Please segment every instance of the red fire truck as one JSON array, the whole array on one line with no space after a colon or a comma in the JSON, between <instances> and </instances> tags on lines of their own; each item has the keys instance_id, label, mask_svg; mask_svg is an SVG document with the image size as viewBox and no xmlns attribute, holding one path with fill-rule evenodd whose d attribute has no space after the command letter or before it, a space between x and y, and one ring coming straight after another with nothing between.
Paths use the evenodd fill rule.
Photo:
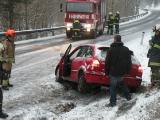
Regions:
<instances>
[{"instance_id":1,"label":"red fire truck","mask_svg":"<svg viewBox=\"0 0 160 120\"><path fill-rule=\"evenodd\" d=\"M88 36L92 38L96 38L97 34L102 35L104 30L106 18L107 12L107 0L66 0L65 14L65 18L66 34L67 38L80 37Z\"/></svg>"}]
</instances>

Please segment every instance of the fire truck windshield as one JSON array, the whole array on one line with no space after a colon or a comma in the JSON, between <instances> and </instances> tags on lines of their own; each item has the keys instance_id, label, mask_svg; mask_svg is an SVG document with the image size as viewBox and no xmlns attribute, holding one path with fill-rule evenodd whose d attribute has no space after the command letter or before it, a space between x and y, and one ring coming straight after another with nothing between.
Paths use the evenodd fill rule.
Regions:
<instances>
[{"instance_id":1,"label":"fire truck windshield","mask_svg":"<svg viewBox=\"0 0 160 120\"><path fill-rule=\"evenodd\" d=\"M92 13L93 11L93 3L83 3L77 2L79 3L68 2L67 5L67 12L74 12L87 13Z\"/></svg>"}]
</instances>

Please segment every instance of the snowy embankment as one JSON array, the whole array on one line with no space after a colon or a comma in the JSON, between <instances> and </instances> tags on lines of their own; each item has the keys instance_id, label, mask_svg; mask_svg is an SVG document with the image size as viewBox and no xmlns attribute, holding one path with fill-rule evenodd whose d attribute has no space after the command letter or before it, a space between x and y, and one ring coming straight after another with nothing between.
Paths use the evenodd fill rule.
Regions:
<instances>
[{"instance_id":1,"label":"snowy embankment","mask_svg":"<svg viewBox=\"0 0 160 120\"><path fill-rule=\"evenodd\" d=\"M156 114L156 111L154 111L155 108L160 106L160 104L156 104L160 102L159 97L160 99L160 94L159 90L152 90L151 92L149 88L147 91L140 93L133 94L133 100L131 100L131 103L122 98L118 98L117 102L118 102L117 106L112 108L109 108L105 106L105 105L109 103L109 99L108 98L99 100L99 101L94 102L86 106L79 106L67 113L65 113L58 118L57 120L149 120L151 116L151 115ZM148 31L145 36L143 42L143 44L139 44L141 43L141 38L132 39L124 44L130 48L130 49L134 51L135 57L136 55L142 65L144 70L143 77L143 83L146 87L147 86L150 84L150 68L147 67L148 61L146 55L149 47L148 42L150 39L150 32ZM133 106L130 104L134 104Z\"/></svg>"}]
</instances>

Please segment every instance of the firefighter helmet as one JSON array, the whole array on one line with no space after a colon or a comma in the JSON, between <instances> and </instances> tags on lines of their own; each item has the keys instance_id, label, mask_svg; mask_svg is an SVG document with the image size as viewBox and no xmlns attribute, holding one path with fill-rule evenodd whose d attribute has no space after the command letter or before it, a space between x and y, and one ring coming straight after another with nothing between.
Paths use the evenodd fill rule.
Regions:
<instances>
[{"instance_id":1,"label":"firefighter helmet","mask_svg":"<svg viewBox=\"0 0 160 120\"><path fill-rule=\"evenodd\" d=\"M155 32L159 31L160 33L160 24L158 24L153 27L153 32Z\"/></svg>"},{"instance_id":2,"label":"firefighter helmet","mask_svg":"<svg viewBox=\"0 0 160 120\"><path fill-rule=\"evenodd\" d=\"M112 12L109 12L109 15L112 15Z\"/></svg>"},{"instance_id":3,"label":"firefighter helmet","mask_svg":"<svg viewBox=\"0 0 160 120\"><path fill-rule=\"evenodd\" d=\"M75 18L74 23L80 23L80 21L76 19Z\"/></svg>"},{"instance_id":4,"label":"firefighter helmet","mask_svg":"<svg viewBox=\"0 0 160 120\"><path fill-rule=\"evenodd\" d=\"M120 14L119 10L118 12L117 10L116 14Z\"/></svg>"},{"instance_id":5,"label":"firefighter helmet","mask_svg":"<svg viewBox=\"0 0 160 120\"><path fill-rule=\"evenodd\" d=\"M16 35L16 33L14 29L9 28L5 33L6 36L9 37L15 37Z\"/></svg>"}]
</instances>

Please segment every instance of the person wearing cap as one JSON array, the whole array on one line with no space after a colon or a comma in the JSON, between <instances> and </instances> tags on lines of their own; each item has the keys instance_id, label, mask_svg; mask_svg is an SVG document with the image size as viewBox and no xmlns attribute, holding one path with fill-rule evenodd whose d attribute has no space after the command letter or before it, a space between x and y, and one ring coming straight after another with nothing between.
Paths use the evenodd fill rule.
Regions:
<instances>
[{"instance_id":1,"label":"person wearing cap","mask_svg":"<svg viewBox=\"0 0 160 120\"><path fill-rule=\"evenodd\" d=\"M115 32L117 34L119 34L119 25L120 19L120 15L119 11L117 11L114 17Z\"/></svg>"},{"instance_id":2,"label":"person wearing cap","mask_svg":"<svg viewBox=\"0 0 160 120\"><path fill-rule=\"evenodd\" d=\"M3 60L2 65L3 73L2 88L5 90L9 90L9 87L13 87L13 85L9 82L10 74L11 76L12 63L16 62L15 61L15 47L14 40L16 36L16 34L14 30L15 29L9 28L5 33L6 38L3 42L4 47L3 56Z\"/></svg>"},{"instance_id":3,"label":"person wearing cap","mask_svg":"<svg viewBox=\"0 0 160 120\"><path fill-rule=\"evenodd\" d=\"M160 86L160 24L157 24L155 27L154 25L153 32L155 32L155 34L149 42L150 44L150 49L148 51L147 56L149 59L148 65L151 69L151 85L154 86L157 84L159 84Z\"/></svg>"},{"instance_id":4,"label":"person wearing cap","mask_svg":"<svg viewBox=\"0 0 160 120\"><path fill-rule=\"evenodd\" d=\"M123 80L123 76L130 73L131 65L131 55L134 53L128 49L128 48L124 46L122 41L121 40L121 36L119 35L115 35L114 37L114 41L110 46L110 48L107 54L105 61L105 73L108 77L109 74L110 84L110 103L108 104L111 108L112 107L116 105L116 89L118 88L122 88L124 95L127 100L130 100L131 98L131 94L130 96L129 90L125 84Z\"/></svg>"}]
</instances>

